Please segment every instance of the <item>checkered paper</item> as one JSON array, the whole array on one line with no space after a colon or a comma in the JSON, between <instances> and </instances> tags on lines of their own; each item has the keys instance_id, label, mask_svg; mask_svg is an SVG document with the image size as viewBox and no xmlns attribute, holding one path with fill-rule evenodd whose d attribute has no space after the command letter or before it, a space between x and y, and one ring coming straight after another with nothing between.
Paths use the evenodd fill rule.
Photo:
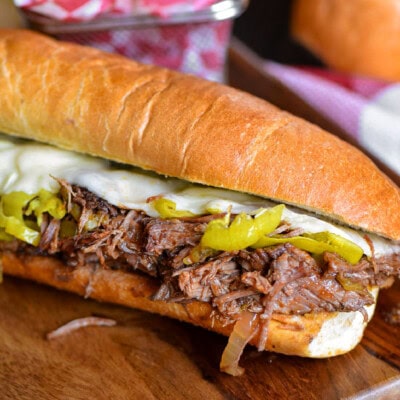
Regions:
<instances>
[{"instance_id":1,"label":"checkered paper","mask_svg":"<svg viewBox=\"0 0 400 400\"><path fill-rule=\"evenodd\" d=\"M107 13L124 14L130 13L132 10L132 1L128 0L14 0L15 5L20 8L28 10L54 19L60 21L86 21Z\"/></svg>"},{"instance_id":2,"label":"checkered paper","mask_svg":"<svg viewBox=\"0 0 400 400\"><path fill-rule=\"evenodd\" d=\"M224 81L224 69L227 44L230 38L232 21L223 21L186 25L165 26L140 29L106 31L102 32L79 34L69 34L59 35L60 39L91 46L110 52L115 52L144 63L158 65L183 72L193 74L211 80L220 82Z\"/></svg>"},{"instance_id":3,"label":"checkered paper","mask_svg":"<svg viewBox=\"0 0 400 400\"><path fill-rule=\"evenodd\" d=\"M17 6L60 21L79 20L83 21L92 19L101 15L113 13L120 14L149 15L155 15L166 18L175 13L190 13L195 12L211 5L217 1L214 0L14 0L15 5Z\"/></svg>"},{"instance_id":4,"label":"checkered paper","mask_svg":"<svg viewBox=\"0 0 400 400\"><path fill-rule=\"evenodd\" d=\"M145 63L158 65L196 75L207 79L222 82L224 78L224 68L227 48L232 28L232 20L170 25L154 25L146 28L106 30L95 32L84 32L58 35L58 38L98 48L110 52L115 52ZM67 22L72 21L80 21L84 22L95 18L122 15L151 15L165 21L175 13L194 13L217 2L214 0L98 0L15 0L15 4L25 10L29 10L56 20Z\"/></svg>"}]
</instances>

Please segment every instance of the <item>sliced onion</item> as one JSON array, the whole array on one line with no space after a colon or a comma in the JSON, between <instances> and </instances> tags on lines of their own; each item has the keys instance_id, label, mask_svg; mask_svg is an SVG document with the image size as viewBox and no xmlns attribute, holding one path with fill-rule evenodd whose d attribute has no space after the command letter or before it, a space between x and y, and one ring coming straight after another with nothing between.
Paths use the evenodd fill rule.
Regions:
<instances>
[{"instance_id":1,"label":"sliced onion","mask_svg":"<svg viewBox=\"0 0 400 400\"><path fill-rule=\"evenodd\" d=\"M235 324L232 332L229 338L228 343L223 352L220 364L220 370L234 376L238 376L244 374L244 369L238 365L241 356L246 345L254 336L257 330L255 326L256 314L245 311L240 314L239 320Z\"/></svg>"},{"instance_id":2,"label":"sliced onion","mask_svg":"<svg viewBox=\"0 0 400 400\"><path fill-rule=\"evenodd\" d=\"M114 320L105 318L97 317L85 317L77 319L71 321L53 331L49 332L46 336L47 339L50 340L66 334L68 334L75 330L85 327L92 326L114 326L118 323Z\"/></svg>"}]
</instances>

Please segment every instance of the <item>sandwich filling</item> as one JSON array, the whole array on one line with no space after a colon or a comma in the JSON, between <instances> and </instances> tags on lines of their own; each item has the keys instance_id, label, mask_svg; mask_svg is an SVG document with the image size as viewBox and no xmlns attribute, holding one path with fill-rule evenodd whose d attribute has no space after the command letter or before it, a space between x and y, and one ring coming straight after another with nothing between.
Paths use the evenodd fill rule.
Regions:
<instances>
[{"instance_id":1,"label":"sandwich filling","mask_svg":"<svg viewBox=\"0 0 400 400\"><path fill-rule=\"evenodd\" d=\"M65 262L66 270L89 264L94 270L101 268L146 274L158 281L158 289L153 295L154 300L183 303L194 301L208 302L213 308L212 317L226 324L242 324L247 317L247 341L257 333L260 351L265 348L269 323L273 314L290 314L301 315L312 312L359 311L367 318L366 307L375 302L369 290L372 286L388 287L400 273L400 245L378 237L364 234L260 198L219 189L206 188L133 170L120 170L106 162L45 146L1 138L0 151L3 162L0 168L0 251L56 257Z\"/></svg>"}]
</instances>

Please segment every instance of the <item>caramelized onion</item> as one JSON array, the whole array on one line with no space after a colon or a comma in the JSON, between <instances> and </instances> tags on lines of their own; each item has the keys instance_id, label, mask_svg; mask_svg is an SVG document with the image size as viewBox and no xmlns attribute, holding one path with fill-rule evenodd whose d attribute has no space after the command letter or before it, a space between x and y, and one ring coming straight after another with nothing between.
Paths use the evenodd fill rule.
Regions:
<instances>
[{"instance_id":1,"label":"caramelized onion","mask_svg":"<svg viewBox=\"0 0 400 400\"><path fill-rule=\"evenodd\" d=\"M238 365L241 356L246 345L254 336L257 330L255 326L256 314L245 311L244 310L240 315L234 326L233 330L229 338L228 343L223 352L220 364L220 370L234 376L238 376L244 374L244 369Z\"/></svg>"},{"instance_id":2,"label":"caramelized onion","mask_svg":"<svg viewBox=\"0 0 400 400\"><path fill-rule=\"evenodd\" d=\"M112 319L103 318L99 317L86 317L77 319L71 321L53 331L49 332L46 336L47 339L50 340L66 334L68 334L75 330L79 329L83 327L94 326L115 326L117 322Z\"/></svg>"}]
</instances>

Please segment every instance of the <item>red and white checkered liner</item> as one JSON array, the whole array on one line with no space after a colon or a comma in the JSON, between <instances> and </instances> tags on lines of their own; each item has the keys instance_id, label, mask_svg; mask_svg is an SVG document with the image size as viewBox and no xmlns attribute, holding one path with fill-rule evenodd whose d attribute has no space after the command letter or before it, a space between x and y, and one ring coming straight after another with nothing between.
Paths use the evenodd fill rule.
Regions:
<instances>
[{"instance_id":1,"label":"red and white checkered liner","mask_svg":"<svg viewBox=\"0 0 400 400\"><path fill-rule=\"evenodd\" d=\"M60 21L77 20L89 20L106 13L118 13L139 15L144 14L156 15L166 17L178 12L183 13L191 13L209 6L217 1L215 0L132 0L14 0L15 5Z\"/></svg>"},{"instance_id":2,"label":"red and white checkered liner","mask_svg":"<svg viewBox=\"0 0 400 400\"><path fill-rule=\"evenodd\" d=\"M158 65L203 77L207 79L222 82L224 78L224 68L227 44L229 40L231 29L231 21L223 21L188 25L179 25L130 30L118 30L92 33L59 35L60 39L79 43L99 48L106 51L115 52L145 63Z\"/></svg>"},{"instance_id":3,"label":"red and white checkered liner","mask_svg":"<svg viewBox=\"0 0 400 400\"><path fill-rule=\"evenodd\" d=\"M133 6L133 2L129 0L14 0L15 6L32 11L60 21L85 21L90 20L100 15L107 13L119 13L124 14L132 12Z\"/></svg>"},{"instance_id":4,"label":"red and white checkered liner","mask_svg":"<svg viewBox=\"0 0 400 400\"><path fill-rule=\"evenodd\" d=\"M59 38L99 48L111 52L115 52L145 63L160 65L169 68L197 75L210 80L224 81L224 67L227 47L230 36L232 24L231 20L163 26L155 26L138 29L111 30L100 32L84 32L76 34L62 34ZM86 21L106 14L155 15L161 18L166 18L174 13L181 12L189 13L195 12L216 2L216 0L61 0L15 0L15 4L20 7L61 21Z\"/></svg>"}]
</instances>

